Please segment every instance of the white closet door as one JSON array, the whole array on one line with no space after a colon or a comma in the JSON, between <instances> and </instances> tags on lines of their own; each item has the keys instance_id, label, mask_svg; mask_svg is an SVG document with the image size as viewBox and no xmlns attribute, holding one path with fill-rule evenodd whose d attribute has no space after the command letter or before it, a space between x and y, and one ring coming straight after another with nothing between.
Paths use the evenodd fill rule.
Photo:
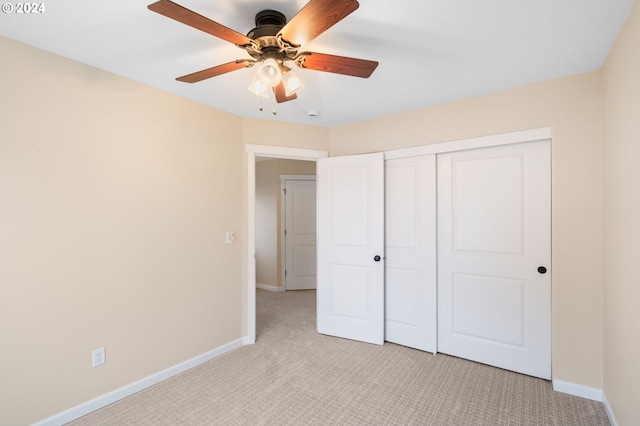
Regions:
<instances>
[{"instance_id":1,"label":"white closet door","mask_svg":"<svg viewBox=\"0 0 640 426\"><path fill-rule=\"evenodd\" d=\"M317 215L318 221L317 244L318 253L317 300L317 326L320 333L383 345L384 339L384 161L382 153L372 154L320 159L317 164Z\"/></svg>"},{"instance_id":2,"label":"white closet door","mask_svg":"<svg viewBox=\"0 0 640 426\"><path fill-rule=\"evenodd\" d=\"M438 351L534 376L549 379L551 375L551 285L550 272L551 200L550 141L540 141L449 153L438 156Z\"/></svg>"},{"instance_id":3,"label":"white closet door","mask_svg":"<svg viewBox=\"0 0 640 426\"><path fill-rule=\"evenodd\" d=\"M386 160L385 168L385 340L391 342L435 353L436 349L437 321L436 278L436 165L435 154L402 159Z\"/></svg>"}]
</instances>

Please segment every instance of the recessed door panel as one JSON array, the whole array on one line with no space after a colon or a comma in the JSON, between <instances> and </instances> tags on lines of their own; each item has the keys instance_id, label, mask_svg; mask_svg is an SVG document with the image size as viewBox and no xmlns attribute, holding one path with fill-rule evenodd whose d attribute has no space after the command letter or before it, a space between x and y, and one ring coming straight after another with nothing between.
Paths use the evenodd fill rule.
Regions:
<instances>
[{"instance_id":1,"label":"recessed door panel","mask_svg":"<svg viewBox=\"0 0 640 426\"><path fill-rule=\"evenodd\" d=\"M486 252L512 254L522 253L523 221L523 175L524 171L522 155L510 155L484 159L462 158L452 160L452 169L453 191L452 195L454 250L459 251Z\"/></svg>"},{"instance_id":2,"label":"recessed door panel","mask_svg":"<svg viewBox=\"0 0 640 426\"><path fill-rule=\"evenodd\" d=\"M343 265L331 265L331 285L332 287L331 310L333 316L340 316L347 320L367 321L369 318L369 311L368 307L371 282L369 275L369 268Z\"/></svg>"},{"instance_id":3,"label":"recessed door panel","mask_svg":"<svg viewBox=\"0 0 640 426\"><path fill-rule=\"evenodd\" d=\"M386 294L386 302L385 321L391 326L409 328L415 331L419 329L418 313L420 309L421 292L420 285L420 271L415 269L407 269L387 267L385 280ZM391 337L387 336L387 340Z\"/></svg>"},{"instance_id":4,"label":"recessed door panel","mask_svg":"<svg viewBox=\"0 0 640 426\"><path fill-rule=\"evenodd\" d=\"M522 347L524 322L523 314L524 290L524 281L499 277L464 274L453 274L453 330L454 334L463 338L486 340L490 343L503 343ZM488 311L487 307L491 305L492 309Z\"/></svg>"},{"instance_id":5,"label":"recessed door panel","mask_svg":"<svg viewBox=\"0 0 640 426\"><path fill-rule=\"evenodd\" d=\"M333 207L331 220L332 226L332 245L368 247L369 240L370 221L369 210L370 177L367 166L353 165L355 166L345 166L333 171L331 190L331 203ZM360 188L357 192L351 191L354 186ZM359 217L357 221L352 220L353 217ZM345 186L345 182L350 183Z\"/></svg>"}]
</instances>

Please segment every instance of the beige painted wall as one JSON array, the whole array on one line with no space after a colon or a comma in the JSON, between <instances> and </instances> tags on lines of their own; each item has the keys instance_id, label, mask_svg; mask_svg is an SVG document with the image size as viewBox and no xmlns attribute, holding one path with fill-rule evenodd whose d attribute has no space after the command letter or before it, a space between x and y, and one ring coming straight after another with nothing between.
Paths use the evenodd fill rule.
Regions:
<instances>
[{"instance_id":1,"label":"beige painted wall","mask_svg":"<svg viewBox=\"0 0 640 426\"><path fill-rule=\"evenodd\" d=\"M620 425L640 425L640 308L640 273L638 266L640 251L640 54L640 5L636 2L604 67L605 131L604 166L605 212L605 264L604 311L604 391Z\"/></svg>"},{"instance_id":2,"label":"beige painted wall","mask_svg":"<svg viewBox=\"0 0 640 426\"><path fill-rule=\"evenodd\" d=\"M280 189L279 181L275 167L276 160L256 162L255 171L255 245L256 283L275 287L279 287L278 272L278 260L277 245L279 228L278 223L278 193Z\"/></svg>"},{"instance_id":3,"label":"beige painted wall","mask_svg":"<svg viewBox=\"0 0 640 426\"><path fill-rule=\"evenodd\" d=\"M331 156L387 150L548 126L552 127L552 327L552 378L598 389L602 389L602 359L603 271L602 248L603 239L602 128L602 93L601 72L587 73L380 119L331 129Z\"/></svg>"},{"instance_id":4,"label":"beige painted wall","mask_svg":"<svg viewBox=\"0 0 640 426\"><path fill-rule=\"evenodd\" d=\"M0 425L28 425L242 337L241 244L225 245L225 231L242 228L243 161L242 122L240 118L60 57L0 37L0 51L5 60L0 70L0 373ZM107 364L91 368L91 349L106 346Z\"/></svg>"},{"instance_id":5,"label":"beige painted wall","mask_svg":"<svg viewBox=\"0 0 640 426\"><path fill-rule=\"evenodd\" d=\"M282 147L290 147L304 149L328 151L330 130L326 128L308 125L285 123L267 120L261 120L242 118L242 140L244 144L264 145Z\"/></svg>"}]
</instances>

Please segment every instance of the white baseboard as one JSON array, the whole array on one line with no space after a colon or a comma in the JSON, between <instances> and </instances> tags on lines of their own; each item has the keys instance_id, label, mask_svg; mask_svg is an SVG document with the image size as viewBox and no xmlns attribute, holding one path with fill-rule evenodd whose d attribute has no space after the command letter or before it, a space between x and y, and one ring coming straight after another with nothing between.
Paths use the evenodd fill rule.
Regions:
<instances>
[{"instance_id":1,"label":"white baseboard","mask_svg":"<svg viewBox=\"0 0 640 426\"><path fill-rule=\"evenodd\" d=\"M279 287L263 284L256 283L256 288L258 288L262 289L276 292L280 292L285 291L284 287Z\"/></svg>"},{"instance_id":2,"label":"white baseboard","mask_svg":"<svg viewBox=\"0 0 640 426\"><path fill-rule=\"evenodd\" d=\"M226 353L243 345L244 338L236 340L159 372L86 402L38 422L33 425L38 426L57 426L65 424L117 401L165 380Z\"/></svg>"},{"instance_id":3,"label":"white baseboard","mask_svg":"<svg viewBox=\"0 0 640 426\"><path fill-rule=\"evenodd\" d=\"M242 338L242 345L250 345L255 344L255 339L251 339L247 336L246 336Z\"/></svg>"},{"instance_id":4,"label":"white baseboard","mask_svg":"<svg viewBox=\"0 0 640 426\"><path fill-rule=\"evenodd\" d=\"M611 426L618 426L618 423L616 419L612 408L607 399L605 394L603 393L602 398L603 396L602 401L604 405L607 415L611 424Z\"/></svg>"},{"instance_id":5,"label":"white baseboard","mask_svg":"<svg viewBox=\"0 0 640 426\"><path fill-rule=\"evenodd\" d=\"M602 390L592 388L585 386L553 379L552 383L553 385L553 390L564 393L600 402L604 401L603 400L603 395Z\"/></svg>"}]
</instances>

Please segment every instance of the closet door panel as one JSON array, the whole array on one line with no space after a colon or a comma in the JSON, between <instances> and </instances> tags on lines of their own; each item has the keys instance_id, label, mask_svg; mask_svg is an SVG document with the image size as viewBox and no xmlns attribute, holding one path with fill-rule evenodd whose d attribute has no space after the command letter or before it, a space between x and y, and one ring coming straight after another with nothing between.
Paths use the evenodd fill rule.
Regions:
<instances>
[{"instance_id":1,"label":"closet door panel","mask_svg":"<svg viewBox=\"0 0 640 426\"><path fill-rule=\"evenodd\" d=\"M391 342L431 352L437 352L436 337L437 332L436 317L436 166L435 154L401 159L385 161L385 254L386 258L385 279L385 340Z\"/></svg>"},{"instance_id":2,"label":"closet door panel","mask_svg":"<svg viewBox=\"0 0 640 426\"><path fill-rule=\"evenodd\" d=\"M447 153L438 156L438 351L530 375L549 379L551 375L551 264L551 204L550 140ZM546 272L538 272L539 267L546 267Z\"/></svg>"}]
</instances>

